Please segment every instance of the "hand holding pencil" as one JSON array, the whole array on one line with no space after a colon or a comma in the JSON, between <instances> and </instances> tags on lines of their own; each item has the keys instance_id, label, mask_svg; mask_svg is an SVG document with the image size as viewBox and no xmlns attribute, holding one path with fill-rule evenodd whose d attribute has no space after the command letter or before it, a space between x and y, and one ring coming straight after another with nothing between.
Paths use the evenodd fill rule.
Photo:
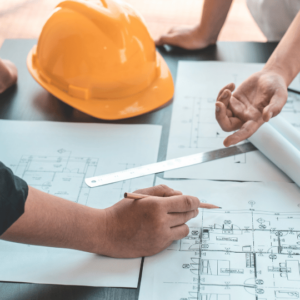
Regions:
<instances>
[{"instance_id":1,"label":"hand holding pencil","mask_svg":"<svg viewBox=\"0 0 300 300\"><path fill-rule=\"evenodd\" d=\"M138 200L143 199L149 197L149 195L134 193L124 193L124 198L130 198L128 199ZM199 208L212 209L221 209L221 207L216 206L212 204L202 203L200 202Z\"/></svg>"},{"instance_id":2,"label":"hand holding pencil","mask_svg":"<svg viewBox=\"0 0 300 300\"><path fill-rule=\"evenodd\" d=\"M136 257L153 255L165 249L175 240L179 240L185 237L189 234L189 228L185 223L199 214L198 208L204 205L196 197L184 195L180 192L163 185L153 187L136 191L133 197L143 200L133 200L129 198L125 198L109 208L105 209L106 219L106 232L105 241L98 253L115 257ZM132 196L132 194L127 194L127 196Z\"/></svg>"}]
</instances>

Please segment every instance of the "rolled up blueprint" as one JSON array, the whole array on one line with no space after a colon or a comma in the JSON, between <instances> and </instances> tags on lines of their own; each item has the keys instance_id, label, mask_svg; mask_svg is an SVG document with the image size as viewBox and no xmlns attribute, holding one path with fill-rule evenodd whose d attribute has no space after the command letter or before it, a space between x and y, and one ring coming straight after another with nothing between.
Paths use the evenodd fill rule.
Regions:
<instances>
[{"instance_id":1,"label":"rolled up blueprint","mask_svg":"<svg viewBox=\"0 0 300 300\"><path fill-rule=\"evenodd\" d=\"M300 151L300 131L299 131L292 126L287 120L280 116L278 116L276 117L271 119L269 122L272 126L273 127L286 139Z\"/></svg>"},{"instance_id":2,"label":"rolled up blueprint","mask_svg":"<svg viewBox=\"0 0 300 300\"><path fill-rule=\"evenodd\" d=\"M300 135L298 136L297 130L291 126L292 127L286 126L285 122L279 119L283 118L276 117L279 118L275 122L263 124L256 133L253 134L248 140L252 143L268 158L278 167L284 172L300 187L300 151L297 149L300 149Z\"/></svg>"}]
</instances>

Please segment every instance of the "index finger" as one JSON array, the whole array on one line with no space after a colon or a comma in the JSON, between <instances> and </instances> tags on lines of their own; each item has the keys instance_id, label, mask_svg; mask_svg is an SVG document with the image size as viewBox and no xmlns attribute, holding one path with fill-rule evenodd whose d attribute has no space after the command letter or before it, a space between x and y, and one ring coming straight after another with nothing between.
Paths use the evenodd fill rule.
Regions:
<instances>
[{"instance_id":1,"label":"index finger","mask_svg":"<svg viewBox=\"0 0 300 300\"><path fill-rule=\"evenodd\" d=\"M224 146L228 147L232 145L236 144L248 138L257 131L257 129L263 124L259 124L259 123L252 120L250 120L243 124L243 125L238 131L227 137L224 141Z\"/></svg>"},{"instance_id":2,"label":"index finger","mask_svg":"<svg viewBox=\"0 0 300 300\"><path fill-rule=\"evenodd\" d=\"M200 206L200 200L196 197L184 195L179 195L177 196L169 197L164 200L164 206L165 206L168 213L185 212L186 212L198 209Z\"/></svg>"},{"instance_id":3,"label":"index finger","mask_svg":"<svg viewBox=\"0 0 300 300\"><path fill-rule=\"evenodd\" d=\"M151 196L164 197L168 197L177 195L181 195L183 194L179 191L177 191L168 187L168 186L162 184L153 187L137 190L134 192L137 193Z\"/></svg>"}]
</instances>

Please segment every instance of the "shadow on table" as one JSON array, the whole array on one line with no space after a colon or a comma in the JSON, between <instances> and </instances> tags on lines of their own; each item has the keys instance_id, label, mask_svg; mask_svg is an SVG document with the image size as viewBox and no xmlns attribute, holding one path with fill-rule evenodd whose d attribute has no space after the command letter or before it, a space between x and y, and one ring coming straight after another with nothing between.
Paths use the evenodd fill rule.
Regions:
<instances>
[{"instance_id":1,"label":"shadow on table","mask_svg":"<svg viewBox=\"0 0 300 300\"><path fill-rule=\"evenodd\" d=\"M113 299L115 300L138 299L138 289L112 288L87 287L73 286L44 285L22 283L0 283L0 290L1 300L64 300L68 299L77 300L89 299L90 300ZM18 288L15 286L18 285Z\"/></svg>"},{"instance_id":2,"label":"shadow on table","mask_svg":"<svg viewBox=\"0 0 300 300\"><path fill-rule=\"evenodd\" d=\"M43 120L74 122L101 123L107 123L130 124L154 124L152 123L161 124L161 117L159 111L167 107L172 103L172 99L162 106L151 112L131 118L118 120L108 120L98 119L82 112L70 106L49 93L45 90L40 90L34 94L32 99L31 105L36 113L43 116Z\"/></svg>"}]
</instances>

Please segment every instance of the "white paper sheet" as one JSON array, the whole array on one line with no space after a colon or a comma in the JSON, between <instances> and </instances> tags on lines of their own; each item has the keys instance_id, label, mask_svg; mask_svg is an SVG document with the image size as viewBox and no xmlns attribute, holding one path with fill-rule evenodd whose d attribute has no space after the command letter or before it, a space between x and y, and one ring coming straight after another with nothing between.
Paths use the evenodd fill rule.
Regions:
<instances>
[{"instance_id":1,"label":"white paper sheet","mask_svg":"<svg viewBox=\"0 0 300 300\"><path fill-rule=\"evenodd\" d=\"M129 125L85 124L50 122L0 121L0 132L1 140L0 155L1 161L11 168L16 174L26 180L28 184L45 192L95 208L107 208L123 198L124 192L131 192L139 188L153 186L154 175L148 176L91 189L84 184L84 178L99 174L104 174L144 164L156 163L162 127L154 125ZM24 245L0 241L0 281L15 281L54 284L83 285L94 286L137 287L140 268L141 259L115 259L73 250Z\"/></svg>"},{"instance_id":2,"label":"white paper sheet","mask_svg":"<svg viewBox=\"0 0 300 300\"><path fill-rule=\"evenodd\" d=\"M223 148L223 141L230 133L223 132L215 118L215 103L219 90L230 82L234 82L237 86L255 72L260 70L264 64L251 64L212 62L185 62L179 61L178 70L170 133L168 146L167 159L170 159L216 149ZM263 155L257 151L202 164L165 172L164 178L190 178L224 180L267 181L277 181L290 182L290 179ZM290 93L289 99L283 111L283 116L294 125L300 128L300 98L298 94Z\"/></svg>"},{"instance_id":3,"label":"white paper sheet","mask_svg":"<svg viewBox=\"0 0 300 300\"><path fill-rule=\"evenodd\" d=\"M145 258L143 270L139 300L242 300L300 299L300 189L293 183L258 183L250 182L246 183L205 181L197 180L169 180L158 179L156 184L165 184L184 193L196 196L203 201L221 206L223 210L200 210L198 217L188 222L190 233L186 238L174 243L166 250L154 256Z\"/></svg>"},{"instance_id":4,"label":"white paper sheet","mask_svg":"<svg viewBox=\"0 0 300 300\"><path fill-rule=\"evenodd\" d=\"M300 132L279 115L268 123L263 124L249 139L250 142L256 146L259 150L263 154L294 181L300 187L300 178L299 174L300 166Z\"/></svg>"},{"instance_id":5,"label":"white paper sheet","mask_svg":"<svg viewBox=\"0 0 300 300\"><path fill-rule=\"evenodd\" d=\"M291 124L284 118L280 115L271 119L269 122L270 125L281 135L290 143L300 151L300 131Z\"/></svg>"}]
</instances>

